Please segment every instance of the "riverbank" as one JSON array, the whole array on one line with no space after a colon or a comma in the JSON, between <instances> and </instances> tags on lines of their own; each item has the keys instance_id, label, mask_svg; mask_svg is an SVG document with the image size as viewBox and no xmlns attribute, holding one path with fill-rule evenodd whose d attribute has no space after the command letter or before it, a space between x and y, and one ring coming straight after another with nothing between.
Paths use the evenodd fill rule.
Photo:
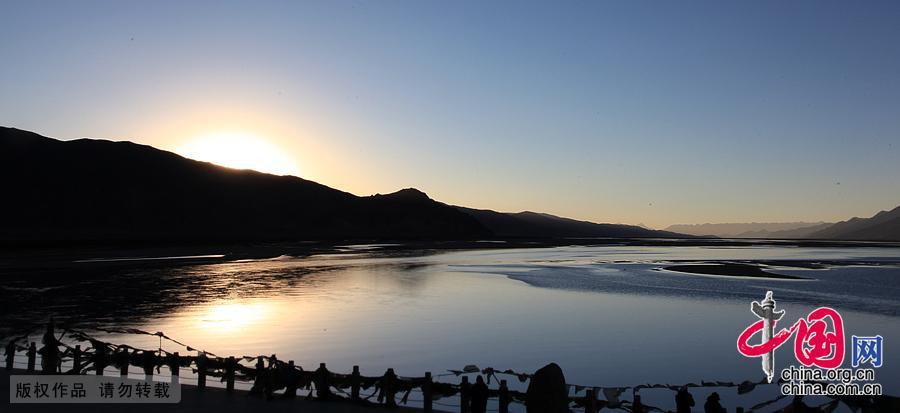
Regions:
<instances>
[{"instance_id":1,"label":"riverbank","mask_svg":"<svg viewBox=\"0 0 900 413\"><path fill-rule=\"evenodd\" d=\"M182 265L212 264L239 260L266 259L283 256L300 257L326 253L354 253L377 250L388 255L402 255L410 252L513 249L520 248L547 248L571 246L687 247L786 247L853 248L859 247L900 248L900 243L892 242L809 240L722 239L716 238L664 239L660 238L509 238L501 239L447 241L405 240L371 240L270 242L248 243L166 243L162 244L144 243L60 243L38 244L0 242L0 274L23 274L52 278L61 274L67 278L72 271L86 270L91 271L138 266L168 267ZM790 260L790 266L809 264Z\"/></svg>"}]
</instances>

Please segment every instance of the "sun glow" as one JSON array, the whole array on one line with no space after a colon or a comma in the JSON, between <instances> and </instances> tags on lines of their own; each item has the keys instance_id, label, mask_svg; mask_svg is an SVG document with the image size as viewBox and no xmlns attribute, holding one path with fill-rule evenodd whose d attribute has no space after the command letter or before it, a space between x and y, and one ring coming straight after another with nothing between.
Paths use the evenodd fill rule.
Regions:
<instances>
[{"instance_id":1,"label":"sun glow","mask_svg":"<svg viewBox=\"0 0 900 413\"><path fill-rule=\"evenodd\" d=\"M210 306L199 318L199 324L203 329L221 332L231 332L247 328L266 317L269 309L264 304L258 303L223 303Z\"/></svg>"},{"instance_id":2,"label":"sun glow","mask_svg":"<svg viewBox=\"0 0 900 413\"><path fill-rule=\"evenodd\" d=\"M295 163L280 149L265 140L252 135L232 133L217 133L203 136L190 140L176 149L178 154L192 159L209 162L226 167L238 169L250 169L262 172L280 175L292 175L299 176L299 172Z\"/></svg>"}]
</instances>

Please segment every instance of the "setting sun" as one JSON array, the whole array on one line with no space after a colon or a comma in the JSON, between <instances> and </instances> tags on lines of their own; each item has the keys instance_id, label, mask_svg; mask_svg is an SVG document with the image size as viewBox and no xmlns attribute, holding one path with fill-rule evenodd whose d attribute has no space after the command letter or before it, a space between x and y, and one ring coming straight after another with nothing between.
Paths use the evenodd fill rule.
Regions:
<instances>
[{"instance_id":1,"label":"setting sun","mask_svg":"<svg viewBox=\"0 0 900 413\"><path fill-rule=\"evenodd\" d=\"M240 169L250 169L262 172L280 175L291 175L300 176L296 165L281 149L261 138L249 134L229 133L218 133L198 137L188 141L177 148L176 152L183 156L197 160L204 161L231 168Z\"/></svg>"}]
</instances>

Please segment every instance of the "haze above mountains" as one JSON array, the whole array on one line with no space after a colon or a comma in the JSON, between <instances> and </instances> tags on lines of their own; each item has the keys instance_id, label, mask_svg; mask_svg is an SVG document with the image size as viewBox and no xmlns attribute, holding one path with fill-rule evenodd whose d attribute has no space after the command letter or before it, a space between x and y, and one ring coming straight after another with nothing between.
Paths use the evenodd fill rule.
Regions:
<instances>
[{"instance_id":1,"label":"haze above mountains","mask_svg":"<svg viewBox=\"0 0 900 413\"><path fill-rule=\"evenodd\" d=\"M867 219L857 218L835 224L818 223L764 224L716 224L671 226L665 232L637 226L579 221L536 212L507 213L447 205L431 199L423 192L410 188L390 194L361 197L294 176L278 176L247 170L237 170L188 159L167 151L133 143L86 139L62 141L13 128L0 128L0 171L4 178L4 202L0 203L0 242L175 241L243 241L381 239L470 240L490 238L689 238L700 235L736 237L845 239L850 240L900 240L900 208Z\"/></svg>"}]
</instances>

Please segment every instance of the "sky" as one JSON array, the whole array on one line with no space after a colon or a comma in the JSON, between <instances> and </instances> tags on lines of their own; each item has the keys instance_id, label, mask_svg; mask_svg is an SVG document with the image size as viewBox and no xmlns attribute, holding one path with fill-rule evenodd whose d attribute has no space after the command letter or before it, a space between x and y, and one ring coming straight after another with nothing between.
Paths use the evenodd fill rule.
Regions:
<instances>
[{"instance_id":1,"label":"sky","mask_svg":"<svg viewBox=\"0 0 900 413\"><path fill-rule=\"evenodd\" d=\"M362 196L414 187L445 203L507 211L533 210L581 219L663 227L675 223L835 221L900 206L900 2L763 1L743 2L582 1L536 2L339 1L235 2L3 1L0 7L0 124L63 139L87 137L134 141L182 153L199 141L238 136L256 143L255 150L232 150L230 155L262 156L265 165ZM189 154L201 158L218 147L215 142Z\"/></svg>"}]
</instances>

